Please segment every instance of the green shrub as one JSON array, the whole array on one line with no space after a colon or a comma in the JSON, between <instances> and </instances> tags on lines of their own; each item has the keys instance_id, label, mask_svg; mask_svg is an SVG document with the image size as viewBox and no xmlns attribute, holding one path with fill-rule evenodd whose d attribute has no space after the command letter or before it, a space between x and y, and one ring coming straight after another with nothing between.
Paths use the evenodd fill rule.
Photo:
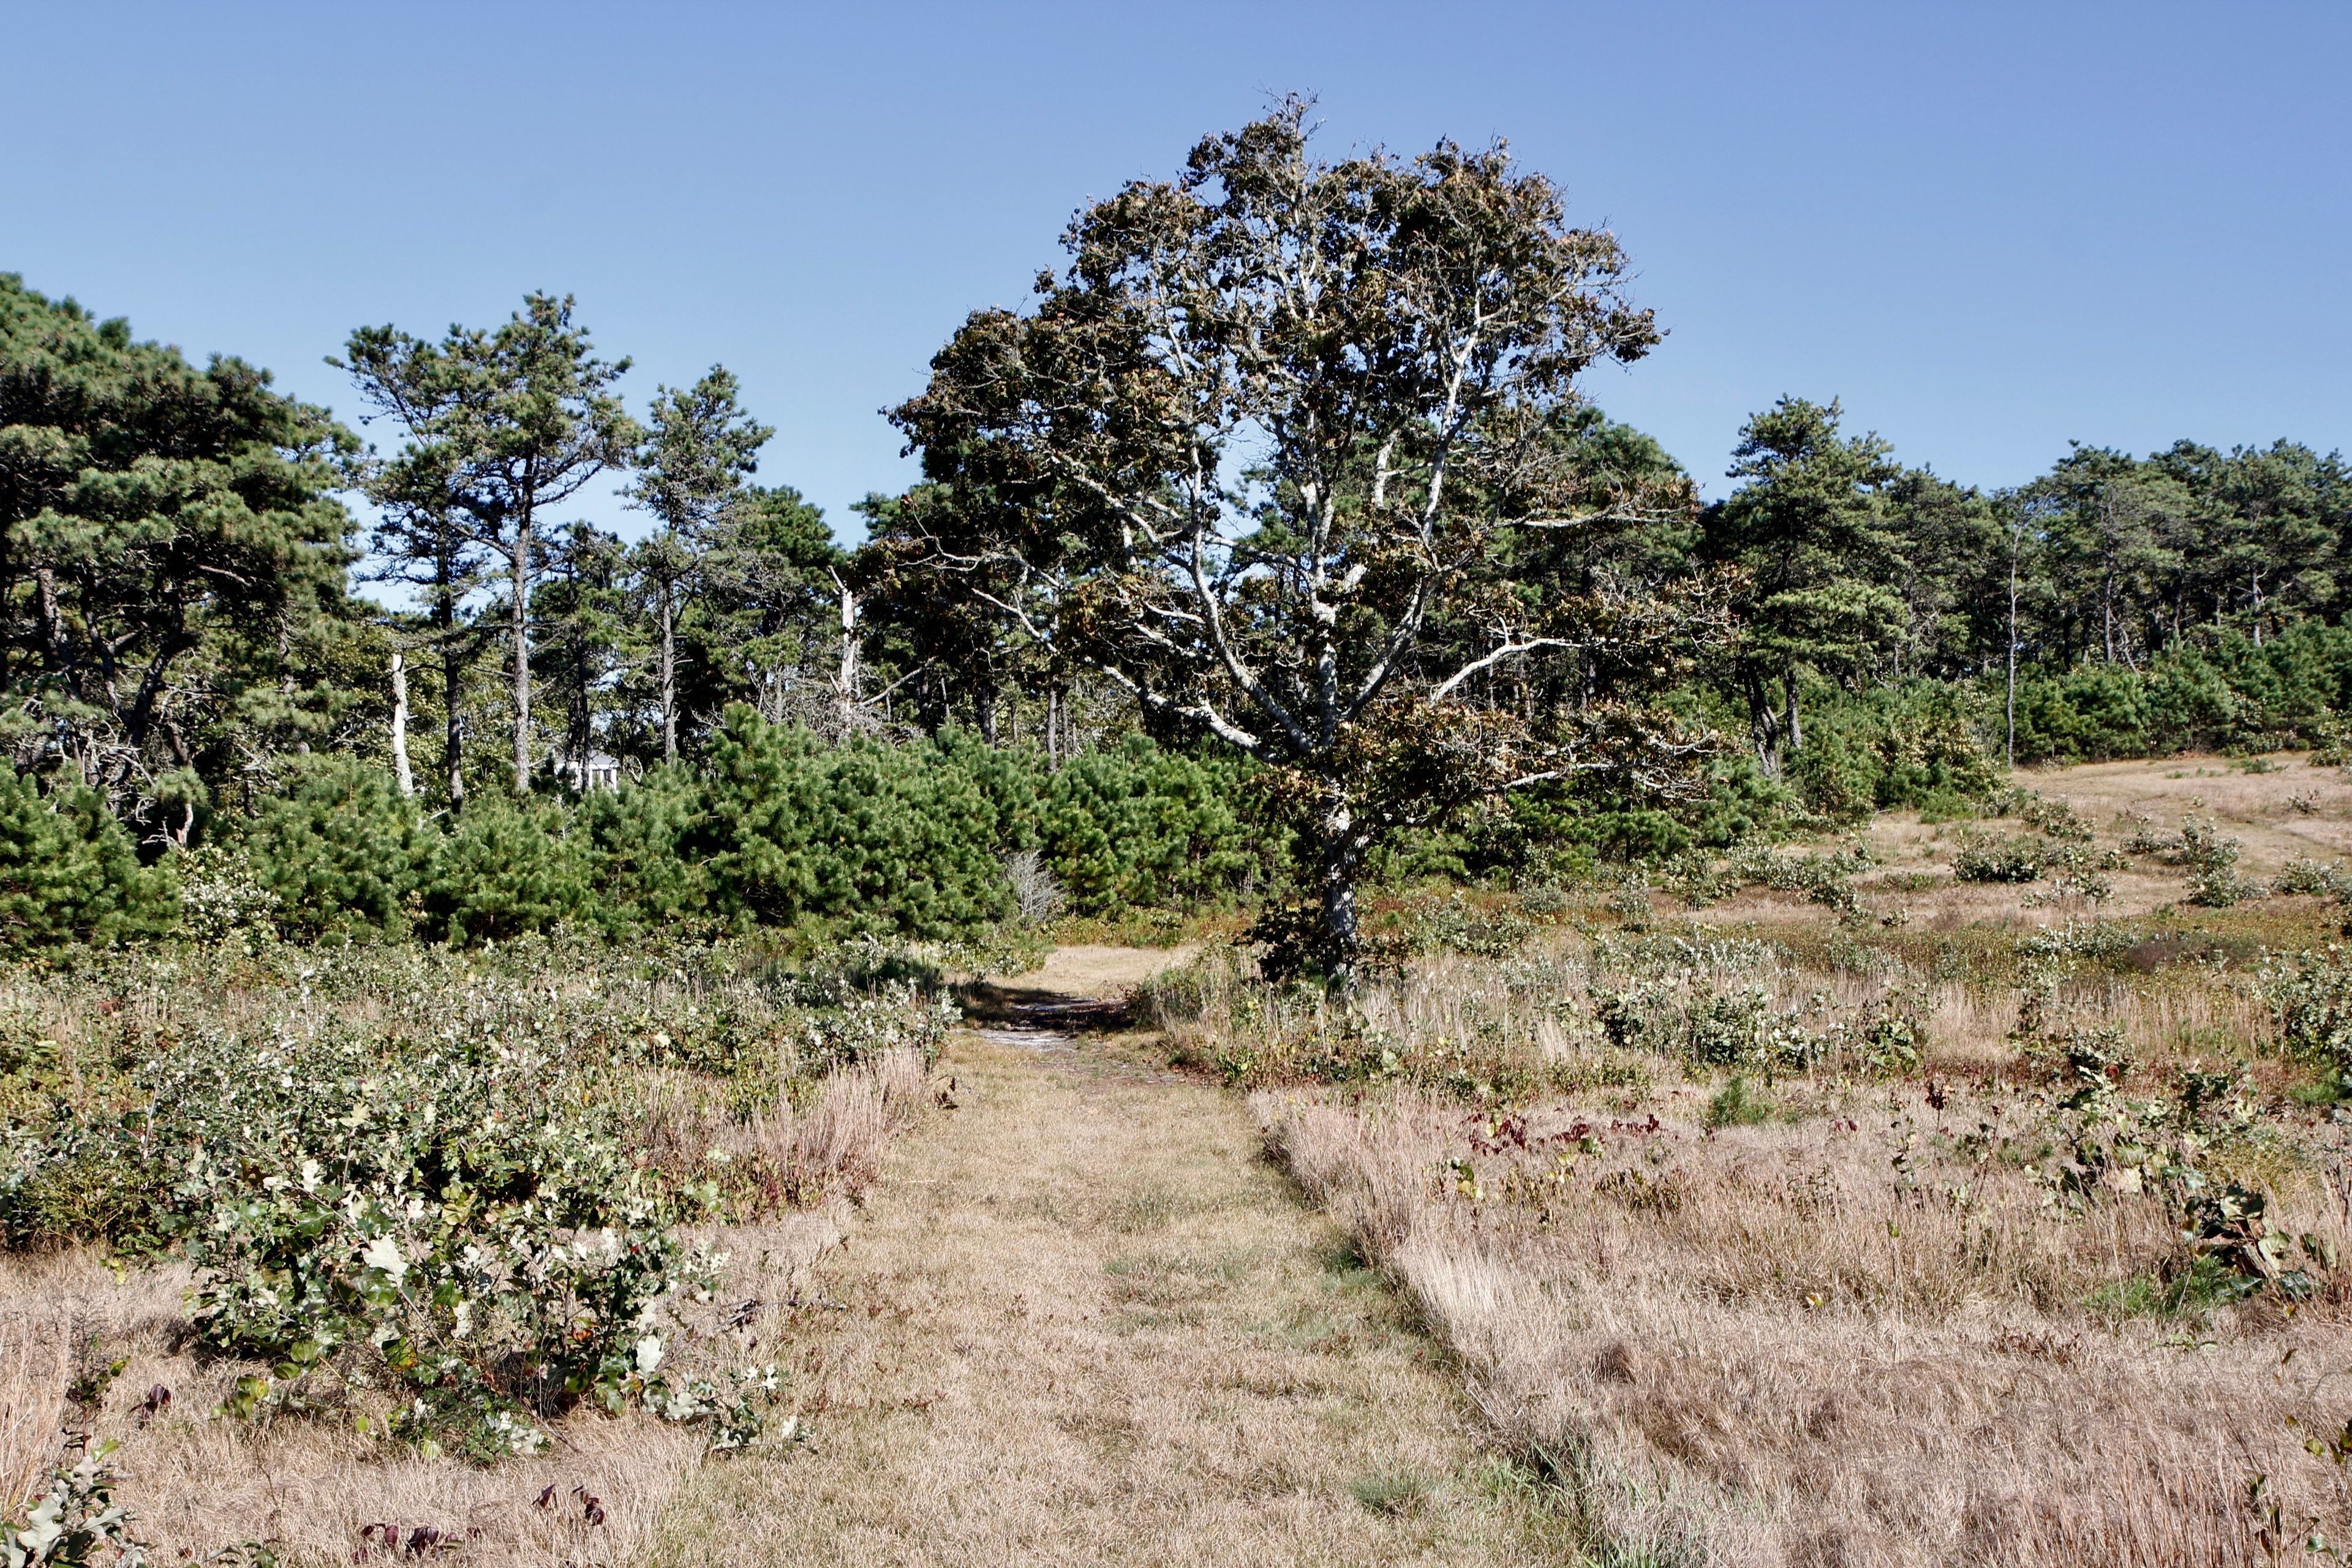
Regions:
<instances>
[{"instance_id":1,"label":"green shrub","mask_svg":"<svg viewBox=\"0 0 2352 1568\"><path fill-rule=\"evenodd\" d=\"M0 781L0 946L15 949L48 947L73 942L106 943L163 932L176 918L177 887L169 867L142 867L133 842L94 793L74 785L44 795L30 778L12 774Z\"/></svg>"},{"instance_id":2,"label":"green shrub","mask_svg":"<svg viewBox=\"0 0 2352 1568\"><path fill-rule=\"evenodd\" d=\"M687 848L702 820L706 804L699 783L682 769L662 768L615 790L592 792L578 807L579 827L586 833L595 889L590 917L611 935L625 936L684 925L690 928L710 915L711 882L700 860Z\"/></svg>"},{"instance_id":3,"label":"green shrub","mask_svg":"<svg viewBox=\"0 0 2352 1568\"><path fill-rule=\"evenodd\" d=\"M1766 1100L1751 1094L1748 1081L1744 1076L1734 1076L1725 1087L1710 1099L1702 1122L1708 1130L1717 1130L1727 1127L1759 1125L1769 1121L1773 1114L1773 1107Z\"/></svg>"},{"instance_id":4,"label":"green shrub","mask_svg":"<svg viewBox=\"0 0 2352 1568\"><path fill-rule=\"evenodd\" d=\"M1722 849L1739 846L1769 833L1784 822L1797 802L1794 792L1783 782L1764 777L1752 752L1742 751L1714 760L1706 769L1706 786L1702 795L1680 808L1676 819L1686 824L1695 844Z\"/></svg>"},{"instance_id":5,"label":"green shrub","mask_svg":"<svg viewBox=\"0 0 2352 1568\"><path fill-rule=\"evenodd\" d=\"M1807 806L1835 820L1854 821L1875 810L1920 807L1983 799L2000 787L2000 769L1982 743L1980 727L1987 717L1976 710L1973 692L1944 682L1926 681L1845 695L1818 705L1807 721L1804 742L1790 765L1790 777Z\"/></svg>"},{"instance_id":6,"label":"green shrub","mask_svg":"<svg viewBox=\"0 0 2352 1568\"><path fill-rule=\"evenodd\" d=\"M2261 890L2238 874L2235 868L2242 847L2241 840L2221 835L2215 822L2192 816L2182 820L2179 857L2190 874L2192 903L2213 908L2229 908Z\"/></svg>"},{"instance_id":7,"label":"green shrub","mask_svg":"<svg viewBox=\"0 0 2352 1568\"><path fill-rule=\"evenodd\" d=\"M0 1560L12 1568L92 1568L102 1562L140 1568L148 1562L145 1544L135 1536L131 1513L113 1500L113 1492L124 1478L111 1460L118 1445L110 1440L88 1443L75 1463L56 1468L45 1491L26 1508L22 1522L0 1517ZM218 1555L207 1563L226 1561Z\"/></svg>"},{"instance_id":8,"label":"green shrub","mask_svg":"<svg viewBox=\"0 0 2352 1568\"><path fill-rule=\"evenodd\" d=\"M432 936L460 945L548 931L587 915L594 901L584 831L576 831L561 806L487 795L470 801L457 825L435 846L422 896L425 929Z\"/></svg>"},{"instance_id":9,"label":"green shrub","mask_svg":"<svg viewBox=\"0 0 2352 1568\"><path fill-rule=\"evenodd\" d=\"M316 1397L315 1384L393 1390L401 1401L387 1416L386 1434L487 1459L543 1445L535 1419L589 1398L614 1409L635 1400L674 1417L719 1416L723 1437L747 1437L757 1413L713 1387L673 1382L664 1369L666 1305L707 1283L708 1267L682 1248L615 1134L614 1103L576 1064L526 1039L466 1033L386 1049L359 1036L327 1032L265 1046L226 1035L189 1043L149 1069L158 1142L188 1154L173 1203L195 1279L193 1316L204 1341L218 1351L271 1367L241 1380L229 1406L242 1413Z\"/></svg>"},{"instance_id":10,"label":"green shrub","mask_svg":"<svg viewBox=\"0 0 2352 1568\"><path fill-rule=\"evenodd\" d=\"M274 916L282 934L298 941L345 941L371 935L401 936L411 927L411 900L424 879L436 840L411 801L401 797L383 770L349 757L297 758L290 787L260 801L252 817L229 828L230 842L275 904Z\"/></svg>"},{"instance_id":11,"label":"green shrub","mask_svg":"<svg viewBox=\"0 0 2352 1568\"><path fill-rule=\"evenodd\" d=\"M864 740L828 749L803 731L770 725L740 705L731 708L712 742L703 815L687 847L705 864L718 911L739 920L786 926L811 918L931 940L971 934L1013 910L1000 856L1017 843L1021 825L1004 820L989 787L953 743L893 747Z\"/></svg>"},{"instance_id":12,"label":"green shrub","mask_svg":"<svg viewBox=\"0 0 2352 1568\"><path fill-rule=\"evenodd\" d=\"M1649 975L1617 987L1593 986L1590 994L1595 1016L1612 1046L1678 1057L1699 1065L1738 1067L1768 1074L1803 1070L1823 1058L1832 1042L1794 1010L1775 1010L1769 991L1756 984L1721 986L1694 967Z\"/></svg>"},{"instance_id":13,"label":"green shrub","mask_svg":"<svg viewBox=\"0 0 2352 1568\"><path fill-rule=\"evenodd\" d=\"M2333 946L2322 953L2304 952L2291 966L2284 963L2270 963L2260 972L2259 984L2284 1047L2291 1054L2322 1067L2340 1080L2352 1074L2352 956Z\"/></svg>"},{"instance_id":14,"label":"green shrub","mask_svg":"<svg viewBox=\"0 0 2352 1568\"><path fill-rule=\"evenodd\" d=\"M2021 761L2076 761L2165 754L2192 749L2262 751L2296 742L2323 746L2336 738L2352 709L2352 628L2305 620L2257 644L2239 631L2210 632L2200 643L2179 642L2158 654L2145 669L2099 663L2026 674L2018 682L2017 753Z\"/></svg>"},{"instance_id":15,"label":"green shrub","mask_svg":"<svg viewBox=\"0 0 2352 1568\"><path fill-rule=\"evenodd\" d=\"M2324 865L2305 856L2299 856L2288 862L2273 879L2270 890L2278 893L2336 898L2340 900L2352 897L2352 876L2340 861Z\"/></svg>"},{"instance_id":16,"label":"green shrub","mask_svg":"<svg viewBox=\"0 0 2352 1568\"><path fill-rule=\"evenodd\" d=\"M1252 832L1237 815L1238 771L1232 763L1205 763L1136 735L1121 745L1074 757L1045 783L1039 806L1040 834L1049 862L1078 914L1105 914L1125 907L1201 903L1234 892L1265 859L1252 846L1265 836Z\"/></svg>"},{"instance_id":17,"label":"green shrub","mask_svg":"<svg viewBox=\"0 0 2352 1568\"><path fill-rule=\"evenodd\" d=\"M128 1084L72 1084L37 1055L0 1077L5 1138L0 1138L0 1251L69 1245L76 1241L101 1241L131 1253L145 1253L165 1244L160 1219L168 1210L173 1174L142 1142L147 1117L114 1109L128 1097L110 1092Z\"/></svg>"},{"instance_id":18,"label":"green shrub","mask_svg":"<svg viewBox=\"0 0 2352 1568\"><path fill-rule=\"evenodd\" d=\"M234 943L241 948L257 942L275 941L280 934L277 921L280 897L264 882L247 852L239 846L215 841L187 850L175 850L170 858L181 889L179 932L203 944Z\"/></svg>"},{"instance_id":19,"label":"green shrub","mask_svg":"<svg viewBox=\"0 0 2352 1568\"><path fill-rule=\"evenodd\" d=\"M2048 856L2044 845L2032 838L1997 837L1982 833L1963 832L1954 859L1954 875L1958 881L1982 883L2025 883L2036 880L2042 875Z\"/></svg>"}]
</instances>

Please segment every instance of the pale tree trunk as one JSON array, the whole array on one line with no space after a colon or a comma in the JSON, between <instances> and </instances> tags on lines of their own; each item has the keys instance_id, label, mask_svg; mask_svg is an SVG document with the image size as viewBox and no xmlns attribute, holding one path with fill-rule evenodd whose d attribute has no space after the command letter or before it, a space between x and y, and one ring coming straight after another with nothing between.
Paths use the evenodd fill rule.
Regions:
<instances>
[{"instance_id":1,"label":"pale tree trunk","mask_svg":"<svg viewBox=\"0 0 2352 1568\"><path fill-rule=\"evenodd\" d=\"M676 674L672 585L664 582L659 590L660 640L660 699L662 717L664 762L674 764L677 759L676 712Z\"/></svg>"},{"instance_id":2,"label":"pale tree trunk","mask_svg":"<svg viewBox=\"0 0 2352 1568\"><path fill-rule=\"evenodd\" d=\"M281 696L289 700L293 698L297 685L291 667L290 648L291 639L291 608L281 607L278 616L277 656L279 670L279 689Z\"/></svg>"},{"instance_id":3,"label":"pale tree trunk","mask_svg":"<svg viewBox=\"0 0 2352 1568\"><path fill-rule=\"evenodd\" d=\"M1336 997L1350 994L1357 985L1360 942L1356 884L1366 844L1353 816L1352 804L1345 791L1335 787L1327 792L1322 817L1318 879L1327 948L1325 971L1327 993Z\"/></svg>"},{"instance_id":4,"label":"pale tree trunk","mask_svg":"<svg viewBox=\"0 0 2352 1568\"><path fill-rule=\"evenodd\" d=\"M852 731L858 689L858 651L856 632L859 606L855 594L835 575L839 604L840 651L835 683L839 721L842 733L845 736Z\"/></svg>"},{"instance_id":5,"label":"pale tree trunk","mask_svg":"<svg viewBox=\"0 0 2352 1568\"><path fill-rule=\"evenodd\" d=\"M2102 510L2103 528L2101 540L2103 649L2105 660L2109 666L2116 662L2114 633L2114 596L2116 568L2116 512L2113 496L2103 488Z\"/></svg>"},{"instance_id":6,"label":"pale tree trunk","mask_svg":"<svg viewBox=\"0 0 2352 1568\"><path fill-rule=\"evenodd\" d=\"M1785 695L1774 689L1775 674L1759 657L1745 656L1738 658L1734 668L1748 712L1751 740L1759 772L1769 780L1780 777L1795 744L1786 731L1787 717Z\"/></svg>"},{"instance_id":7,"label":"pale tree trunk","mask_svg":"<svg viewBox=\"0 0 2352 1568\"><path fill-rule=\"evenodd\" d=\"M406 737L408 716L408 691L404 651L394 647L390 656L390 676L392 697L390 725L391 748L398 791L403 797L414 796L415 788Z\"/></svg>"},{"instance_id":8,"label":"pale tree trunk","mask_svg":"<svg viewBox=\"0 0 2352 1568\"><path fill-rule=\"evenodd\" d=\"M514 776L517 793L528 795L530 786L530 679L528 626L528 600L530 525L527 513L519 522L509 551L510 584L512 596L511 634Z\"/></svg>"},{"instance_id":9,"label":"pale tree trunk","mask_svg":"<svg viewBox=\"0 0 2352 1568\"><path fill-rule=\"evenodd\" d=\"M1750 714L1751 733L1760 772L1766 778L1779 778L1784 755L1781 730L1781 716L1773 704L1765 676L1750 668L1743 676Z\"/></svg>"},{"instance_id":10,"label":"pale tree trunk","mask_svg":"<svg viewBox=\"0 0 2352 1568\"><path fill-rule=\"evenodd\" d=\"M2007 660L2006 719L2007 722L2006 764L2013 772L2014 763L2016 676L2018 642L2017 621L2019 591L2017 535L2013 530L2011 568L2010 575Z\"/></svg>"},{"instance_id":11,"label":"pale tree trunk","mask_svg":"<svg viewBox=\"0 0 2352 1568\"><path fill-rule=\"evenodd\" d=\"M445 764L446 791L452 811L462 811L466 794L462 764L464 725L462 702L463 658L453 645L445 645L442 658L445 708Z\"/></svg>"},{"instance_id":12,"label":"pale tree trunk","mask_svg":"<svg viewBox=\"0 0 2352 1568\"><path fill-rule=\"evenodd\" d=\"M1793 756L1801 747L1801 735L1798 677L1791 671L1783 677L1786 709L1785 734L1788 755Z\"/></svg>"}]
</instances>

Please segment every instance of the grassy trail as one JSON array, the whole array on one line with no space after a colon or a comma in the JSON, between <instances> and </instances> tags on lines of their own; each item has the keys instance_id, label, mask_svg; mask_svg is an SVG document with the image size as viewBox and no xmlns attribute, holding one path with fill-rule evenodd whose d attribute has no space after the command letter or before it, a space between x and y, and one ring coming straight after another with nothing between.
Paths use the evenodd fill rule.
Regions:
<instances>
[{"instance_id":1,"label":"grassy trail","mask_svg":"<svg viewBox=\"0 0 2352 1568\"><path fill-rule=\"evenodd\" d=\"M656 1561L671 1564L1478 1564L1539 1561L1540 1510L1527 1489L1482 1449L1456 1379L1384 1287L1263 1159L1239 1101L1115 1043L964 1032L940 1064L959 1103L898 1146L884 1181L816 1277L793 1331L806 1351L796 1381L814 1441L787 1458L706 1464L671 1504ZM1079 994L1119 966L1068 953L1043 980Z\"/></svg>"}]
</instances>

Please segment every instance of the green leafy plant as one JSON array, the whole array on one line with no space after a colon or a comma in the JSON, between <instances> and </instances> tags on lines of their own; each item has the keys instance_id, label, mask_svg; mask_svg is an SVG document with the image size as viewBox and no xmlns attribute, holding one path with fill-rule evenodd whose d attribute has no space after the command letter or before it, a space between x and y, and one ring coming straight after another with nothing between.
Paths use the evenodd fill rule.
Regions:
<instances>
[{"instance_id":1,"label":"green leafy plant","mask_svg":"<svg viewBox=\"0 0 2352 1568\"><path fill-rule=\"evenodd\" d=\"M144 1565L148 1561L143 1544L131 1533L130 1512L112 1499L121 1477L110 1460L117 1445L103 1441L88 1447L73 1465L58 1469L47 1492L32 1504L21 1522L0 1521L0 1563L6 1568L98 1568L99 1564Z\"/></svg>"},{"instance_id":2,"label":"green leafy plant","mask_svg":"<svg viewBox=\"0 0 2352 1568\"><path fill-rule=\"evenodd\" d=\"M2298 857L2287 862L2273 880L2271 890L2276 893L2335 898L2340 900L2352 896L2352 874L2348 874L2341 861L2324 865L2307 857Z\"/></svg>"},{"instance_id":3,"label":"green leafy plant","mask_svg":"<svg viewBox=\"0 0 2352 1568\"><path fill-rule=\"evenodd\" d=\"M249 1363L224 1404L237 1415L325 1405L393 1439L487 1459L534 1447L544 1419L581 1402L643 1407L700 1425L720 1445L750 1441L776 1382L771 1368L727 1366L698 1318L720 1260L683 1244L675 1225L716 1213L751 1215L814 1194L833 1175L761 1141L765 1117L817 1090L826 1073L938 1045L954 1009L920 988L920 957L877 943L851 945L824 965L784 970L739 944L632 962L591 946L560 952L523 942L479 956L383 945L176 956L119 955L81 980L122 1037L110 1059L86 1051L77 1105L47 1089L57 1047L35 1018L0 1013L0 1061L34 1088L0 1098L0 1240L13 1246L97 1240L134 1257L177 1246L195 1269L191 1314L205 1344ZM116 1009L124 994L142 997L142 1022ZM92 1396L108 1367L86 1357Z\"/></svg>"},{"instance_id":4,"label":"green leafy plant","mask_svg":"<svg viewBox=\"0 0 2352 1568\"><path fill-rule=\"evenodd\" d=\"M176 1197L188 1258L197 1269L193 1318L214 1348L270 1367L242 1380L229 1405L238 1414L357 1390L380 1389L400 1399L383 1422L387 1434L484 1458L536 1449L545 1439L530 1420L584 1398L709 1415L662 1375L661 1310L679 1294L708 1289L711 1264L674 1241L660 1205L622 1152L584 1075L530 1040L465 1036L414 1045L389 1058L361 1042L331 1035L266 1047L230 1038L194 1042L155 1068L156 1133L168 1146L190 1149Z\"/></svg>"},{"instance_id":5,"label":"green leafy plant","mask_svg":"<svg viewBox=\"0 0 2352 1568\"><path fill-rule=\"evenodd\" d=\"M2261 890L2238 874L2235 868L2242 846L2237 838L2221 836L2214 821L2190 816L2182 821L2178 858L2189 870L2191 885L2190 902L2215 909L2231 907Z\"/></svg>"},{"instance_id":6,"label":"green leafy plant","mask_svg":"<svg viewBox=\"0 0 2352 1568\"><path fill-rule=\"evenodd\" d=\"M1927 1031L1918 1015L1924 1010L1925 996L1916 994L1906 996L1889 996L1874 1015L1859 1026L1856 1045L1864 1067L1872 1073L1900 1075L1917 1067Z\"/></svg>"},{"instance_id":7,"label":"green leafy plant","mask_svg":"<svg viewBox=\"0 0 2352 1568\"><path fill-rule=\"evenodd\" d=\"M1770 1120L1775 1110L1769 1102L1752 1094L1745 1076L1736 1076L1709 1100L1702 1123L1711 1131L1729 1127L1759 1125Z\"/></svg>"},{"instance_id":8,"label":"green leafy plant","mask_svg":"<svg viewBox=\"0 0 2352 1568\"><path fill-rule=\"evenodd\" d=\"M2352 958L2342 948L2331 946L2323 952L2305 952L2292 962L2269 963L2258 973L2257 984L2268 1005L2282 1043L2290 1052L2340 1077L2352 1073Z\"/></svg>"},{"instance_id":9,"label":"green leafy plant","mask_svg":"<svg viewBox=\"0 0 2352 1568\"><path fill-rule=\"evenodd\" d=\"M2048 851L2036 840L2019 837L2002 837L1969 831L1962 833L1954 862L1954 875L1958 881L1979 883L2025 883L2040 879L2043 872Z\"/></svg>"}]
</instances>

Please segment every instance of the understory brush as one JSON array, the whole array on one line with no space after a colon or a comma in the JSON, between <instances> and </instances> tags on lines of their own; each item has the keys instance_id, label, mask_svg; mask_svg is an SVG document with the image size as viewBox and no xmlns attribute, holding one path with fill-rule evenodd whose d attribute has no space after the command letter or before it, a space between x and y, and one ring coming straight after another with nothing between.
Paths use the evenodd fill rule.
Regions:
<instances>
[{"instance_id":1,"label":"understory brush","mask_svg":"<svg viewBox=\"0 0 2352 1568\"><path fill-rule=\"evenodd\" d=\"M877 1173L883 1145L929 1102L928 1068L952 1017L933 955L869 942L794 966L746 942L625 955L600 945L525 942L468 954L424 948L184 949L77 955L69 964L0 977L0 1240L23 1255L100 1247L124 1271L184 1278L184 1342L223 1378L213 1416L335 1428L391 1450L489 1463L542 1453L570 1411L642 1412L719 1449L792 1437L767 1415L784 1375L773 1352L755 1353L751 1313L720 1299L731 1261L711 1227L768 1225L832 1198L856 1198ZM11 1429L0 1441L20 1492L26 1449L54 1456L56 1419L42 1440ZM26 1363L27 1409L48 1373ZM38 1354L98 1355L71 1342Z\"/></svg>"},{"instance_id":2,"label":"understory brush","mask_svg":"<svg viewBox=\"0 0 2352 1568\"><path fill-rule=\"evenodd\" d=\"M1926 986L1894 984L1883 974L1818 975L1760 941L1656 933L1609 933L1578 945L1528 946L1501 959L1448 952L1411 961L1393 976L1371 983L1352 1005L1337 1007L1313 988L1265 984L1252 977L1245 957L1231 947L1211 947L1188 966L1163 973L1145 988L1140 999L1184 1063L1212 1068L1244 1089L1289 1082L1406 1084L1471 1103L1517 1103L1538 1096L1614 1087L1645 1090L1658 1073L1728 1067L1769 1076L1824 1067L1868 1076L1916 1065L1927 1011L1937 1004Z\"/></svg>"}]
</instances>

